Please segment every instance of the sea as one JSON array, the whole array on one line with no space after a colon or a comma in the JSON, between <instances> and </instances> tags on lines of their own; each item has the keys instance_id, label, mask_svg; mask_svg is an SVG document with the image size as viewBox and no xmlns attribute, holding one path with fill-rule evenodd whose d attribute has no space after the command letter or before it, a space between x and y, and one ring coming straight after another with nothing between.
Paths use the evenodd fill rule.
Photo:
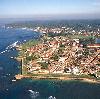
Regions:
<instances>
[{"instance_id":1,"label":"sea","mask_svg":"<svg viewBox=\"0 0 100 99\"><path fill-rule=\"evenodd\" d=\"M15 79L14 76L19 73L20 73L20 62L19 62L13 58L10 57L15 57L18 55L18 51L15 49L15 45L17 44L21 44L31 39L39 39L41 36L41 34L30 30L24 30L20 28L7 28L0 26L0 99L100 99L100 84L95 84L83 82L77 81L69 81L45 80L41 80L23 79L15 81L13 80Z\"/></svg>"}]
</instances>

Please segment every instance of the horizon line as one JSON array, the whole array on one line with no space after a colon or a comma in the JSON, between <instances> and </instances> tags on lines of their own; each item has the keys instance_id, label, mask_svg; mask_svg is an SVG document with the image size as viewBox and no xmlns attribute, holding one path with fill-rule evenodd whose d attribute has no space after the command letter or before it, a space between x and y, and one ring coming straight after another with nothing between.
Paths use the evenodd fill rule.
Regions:
<instances>
[{"instance_id":1,"label":"horizon line","mask_svg":"<svg viewBox=\"0 0 100 99\"><path fill-rule=\"evenodd\" d=\"M1 15L0 18L66 18L64 19L69 18L76 18L74 19L79 18L100 18L100 13L95 13L97 12L93 13L76 13L62 14L64 13L60 14L59 13L57 14L58 13L52 14L26 14L20 15L22 14L18 14L14 15L16 14L10 15Z\"/></svg>"}]
</instances>

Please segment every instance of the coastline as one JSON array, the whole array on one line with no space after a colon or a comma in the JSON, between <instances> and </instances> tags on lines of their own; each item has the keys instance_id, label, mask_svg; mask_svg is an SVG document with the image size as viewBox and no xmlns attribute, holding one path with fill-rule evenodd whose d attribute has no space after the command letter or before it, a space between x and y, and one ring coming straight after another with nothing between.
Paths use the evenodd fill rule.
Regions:
<instances>
[{"instance_id":1,"label":"coastline","mask_svg":"<svg viewBox=\"0 0 100 99\"><path fill-rule=\"evenodd\" d=\"M90 83L95 83L93 84L97 83L100 84L100 80L99 80L88 78L74 77L76 78L66 77L52 77L38 76L33 76L23 75L17 74L19 75L15 75L16 80L19 80L25 78L30 78L34 80L37 80L35 79L40 80L41 78L41 80L45 79L56 80L60 81L58 80L67 81L78 81Z\"/></svg>"}]
</instances>

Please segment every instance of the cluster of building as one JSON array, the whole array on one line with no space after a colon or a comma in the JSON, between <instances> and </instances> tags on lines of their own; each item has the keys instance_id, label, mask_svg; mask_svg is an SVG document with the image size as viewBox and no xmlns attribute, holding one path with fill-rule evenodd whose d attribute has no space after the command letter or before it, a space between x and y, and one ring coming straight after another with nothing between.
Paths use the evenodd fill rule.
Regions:
<instances>
[{"instance_id":1,"label":"cluster of building","mask_svg":"<svg viewBox=\"0 0 100 99\"><path fill-rule=\"evenodd\" d=\"M56 28L51 28L43 27L45 28L41 27L35 27L34 31L44 33L50 33L48 32L57 33L61 33L65 31L63 30L67 31L69 29L64 28L66 27Z\"/></svg>"},{"instance_id":2,"label":"cluster of building","mask_svg":"<svg viewBox=\"0 0 100 99\"><path fill-rule=\"evenodd\" d=\"M80 44L80 40L78 39L70 39L66 37L61 36L57 36L53 38L49 37L44 37L45 41L44 39L43 42L29 48L28 48L26 52L27 53L26 60L27 58L27 57L31 57L31 61L30 59L25 65L27 68L27 72L33 73L48 74L72 74L79 75L84 74L88 75L89 74L93 74L97 77L99 76L100 68L100 44L89 44L84 48L82 44Z\"/></svg>"},{"instance_id":3,"label":"cluster of building","mask_svg":"<svg viewBox=\"0 0 100 99\"><path fill-rule=\"evenodd\" d=\"M70 34L75 35L76 34L80 34L84 36L84 35L87 36L92 36L90 35L95 36L100 36L100 28L99 27L93 30L91 26L89 24L86 28L82 27L85 29L79 29L72 27L67 27L69 26L65 27L64 26L58 27L41 27L43 26L39 27L39 26L34 28L33 30L36 32L44 33L45 34L52 33L61 34L59 33Z\"/></svg>"}]
</instances>

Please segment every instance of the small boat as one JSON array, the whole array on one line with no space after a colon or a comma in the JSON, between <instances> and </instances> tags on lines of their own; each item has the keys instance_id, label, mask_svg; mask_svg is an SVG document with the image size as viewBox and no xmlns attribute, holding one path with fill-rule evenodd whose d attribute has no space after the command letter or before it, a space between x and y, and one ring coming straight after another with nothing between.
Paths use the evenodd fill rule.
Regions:
<instances>
[{"instance_id":1,"label":"small boat","mask_svg":"<svg viewBox=\"0 0 100 99\"><path fill-rule=\"evenodd\" d=\"M15 82L16 80L17 79L13 79L12 82Z\"/></svg>"},{"instance_id":2,"label":"small boat","mask_svg":"<svg viewBox=\"0 0 100 99\"><path fill-rule=\"evenodd\" d=\"M7 89L6 89L7 91L9 90Z\"/></svg>"},{"instance_id":3,"label":"small boat","mask_svg":"<svg viewBox=\"0 0 100 99\"><path fill-rule=\"evenodd\" d=\"M12 60L14 57L11 57Z\"/></svg>"},{"instance_id":4,"label":"small boat","mask_svg":"<svg viewBox=\"0 0 100 99\"><path fill-rule=\"evenodd\" d=\"M12 74L7 74L5 75L10 76Z\"/></svg>"}]
</instances>

